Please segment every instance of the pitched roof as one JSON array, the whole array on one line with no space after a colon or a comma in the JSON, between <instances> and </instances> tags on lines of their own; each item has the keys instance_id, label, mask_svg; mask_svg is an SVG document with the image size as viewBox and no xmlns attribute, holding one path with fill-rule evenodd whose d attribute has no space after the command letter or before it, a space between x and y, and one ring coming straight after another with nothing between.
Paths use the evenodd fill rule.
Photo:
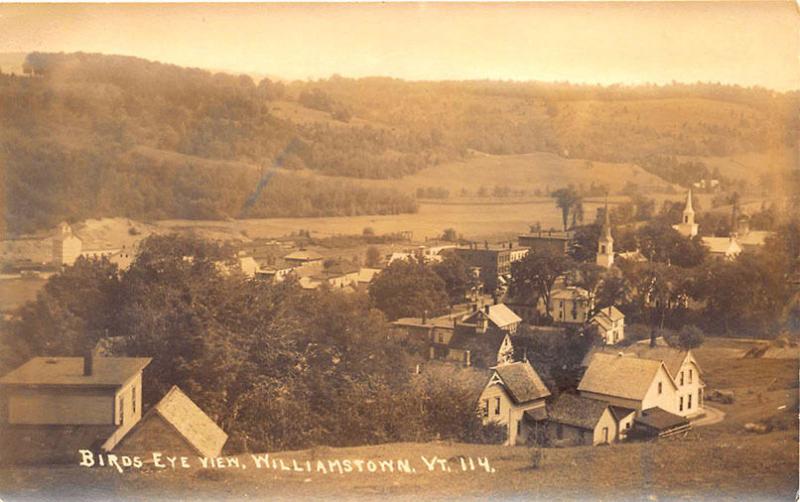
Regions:
<instances>
[{"instance_id":1,"label":"pitched roof","mask_svg":"<svg viewBox=\"0 0 800 502\"><path fill-rule=\"evenodd\" d=\"M613 306L600 308L595 316L596 317L603 317L612 321L616 321L621 320L625 318L625 316L617 307L612 305Z\"/></svg>"},{"instance_id":2,"label":"pitched roof","mask_svg":"<svg viewBox=\"0 0 800 502\"><path fill-rule=\"evenodd\" d=\"M77 386L104 387L119 387L145 368L150 362L152 358L112 357L94 357L92 376L83 376L84 357L34 357L23 365L0 378L0 384L14 385Z\"/></svg>"},{"instance_id":3,"label":"pitched roof","mask_svg":"<svg viewBox=\"0 0 800 502\"><path fill-rule=\"evenodd\" d=\"M493 368L495 372L499 377L512 398L517 403L523 403L536 399L548 397L550 393L548 389L530 363L526 362L516 362L508 364L502 365Z\"/></svg>"},{"instance_id":4,"label":"pitched roof","mask_svg":"<svg viewBox=\"0 0 800 502\"><path fill-rule=\"evenodd\" d=\"M741 252L741 246L736 241L736 240L730 237L716 237L706 236L702 238L702 243L708 247L710 253L715 254L733 255Z\"/></svg>"},{"instance_id":5,"label":"pitched roof","mask_svg":"<svg viewBox=\"0 0 800 502\"><path fill-rule=\"evenodd\" d=\"M209 457L218 455L228 438L227 434L190 399L177 386L173 386L157 404L147 414L156 413L171 425L202 455Z\"/></svg>"},{"instance_id":6,"label":"pitched roof","mask_svg":"<svg viewBox=\"0 0 800 502\"><path fill-rule=\"evenodd\" d=\"M513 324L523 321L520 317L504 304L490 305L489 308L488 317L494 324L501 328Z\"/></svg>"},{"instance_id":7,"label":"pitched roof","mask_svg":"<svg viewBox=\"0 0 800 502\"><path fill-rule=\"evenodd\" d=\"M363 267L359 269L359 273L358 282L363 283L370 283L377 274L381 272L381 269L377 268L367 268Z\"/></svg>"},{"instance_id":8,"label":"pitched roof","mask_svg":"<svg viewBox=\"0 0 800 502\"><path fill-rule=\"evenodd\" d=\"M554 403L548 407L548 419L552 421L584 429L593 430L607 408L609 408L609 404L605 402L569 394L561 394Z\"/></svg>"},{"instance_id":9,"label":"pitched roof","mask_svg":"<svg viewBox=\"0 0 800 502\"><path fill-rule=\"evenodd\" d=\"M286 260L306 261L313 260L319 260L323 257L320 254L312 250L297 250L283 257Z\"/></svg>"},{"instance_id":10,"label":"pitched roof","mask_svg":"<svg viewBox=\"0 0 800 502\"><path fill-rule=\"evenodd\" d=\"M658 361L619 354L615 355L595 353L578 387L578 391L583 391L630 399L639 400L643 399L662 363Z\"/></svg>"},{"instance_id":11,"label":"pitched roof","mask_svg":"<svg viewBox=\"0 0 800 502\"><path fill-rule=\"evenodd\" d=\"M661 361L663 361L670 375L675 379L683 363L689 354L685 351L667 346L662 346L650 347L649 344L635 344L627 349L634 353L640 358Z\"/></svg>"},{"instance_id":12,"label":"pitched roof","mask_svg":"<svg viewBox=\"0 0 800 502\"><path fill-rule=\"evenodd\" d=\"M610 405L609 408L612 414L616 421L619 421L624 418L632 414L637 412L633 409L614 405Z\"/></svg>"},{"instance_id":13,"label":"pitched roof","mask_svg":"<svg viewBox=\"0 0 800 502\"><path fill-rule=\"evenodd\" d=\"M587 300L589 299L589 295L588 291L583 288L575 286L567 286L569 287L564 287L553 290L551 294L551 299L562 299L571 300L576 299Z\"/></svg>"},{"instance_id":14,"label":"pitched roof","mask_svg":"<svg viewBox=\"0 0 800 502\"><path fill-rule=\"evenodd\" d=\"M668 430L677 427L684 426L690 422L685 418L668 412L661 408L655 407L643 410L641 415L635 419L635 422L642 424L661 431Z\"/></svg>"}]
</instances>

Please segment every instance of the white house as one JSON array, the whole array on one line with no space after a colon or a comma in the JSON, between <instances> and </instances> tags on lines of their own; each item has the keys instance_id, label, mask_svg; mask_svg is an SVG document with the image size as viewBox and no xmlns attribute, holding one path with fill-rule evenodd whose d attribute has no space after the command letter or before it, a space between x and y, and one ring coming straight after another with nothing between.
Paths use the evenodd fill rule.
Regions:
<instances>
[{"instance_id":1,"label":"white house","mask_svg":"<svg viewBox=\"0 0 800 502\"><path fill-rule=\"evenodd\" d=\"M583 324L589 320L589 315L593 307L593 301L588 291L582 288L575 286L556 286L551 293L551 315L554 322L568 324ZM541 298L538 305L538 309L541 315L545 315L546 311L544 302Z\"/></svg>"},{"instance_id":2,"label":"white house","mask_svg":"<svg viewBox=\"0 0 800 502\"><path fill-rule=\"evenodd\" d=\"M484 425L492 422L507 426L507 445L524 444L532 431L529 417L533 416L540 419L546 417L545 399L550 396L550 392L530 363L526 362L515 362L494 367L490 378L479 398L479 405Z\"/></svg>"},{"instance_id":3,"label":"white house","mask_svg":"<svg viewBox=\"0 0 800 502\"><path fill-rule=\"evenodd\" d=\"M590 323L596 326L599 334L607 345L617 344L624 339L624 321L626 316L614 306L601 308L592 318Z\"/></svg>"},{"instance_id":4,"label":"white house","mask_svg":"<svg viewBox=\"0 0 800 502\"><path fill-rule=\"evenodd\" d=\"M642 410L657 407L680 417L693 417L703 413L704 401L704 385L701 370L691 351L684 351L664 345L653 347L646 342L635 344L628 348L628 352L609 353L599 349L588 355L588 367L578 387L582 396L603 400L615 405L636 409L640 416Z\"/></svg>"},{"instance_id":5,"label":"white house","mask_svg":"<svg viewBox=\"0 0 800 502\"><path fill-rule=\"evenodd\" d=\"M644 410L657 407L677 415L678 401L678 388L662 361L639 358L634 355L597 353L592 356L591 361L577 388L581 396L607 402L613 405L637 410L637 416Z\"/></svg>"},{"instance_id":6,"label":"white house","mask_svg":"<svg viewBox=\"0 0 800 502\"><path fill-rule=\"evenodd\" d=\"M662 339L657 347L652 347L645 341L633 345L627 349L640 358L654 360L663 362L677 387L677 402L675 410L666 410L685 417L691 417L704 413L704 390L705 386L702 376L702 371L691 350L685 351L667 346Z\"/></svg>"}]
</instances>

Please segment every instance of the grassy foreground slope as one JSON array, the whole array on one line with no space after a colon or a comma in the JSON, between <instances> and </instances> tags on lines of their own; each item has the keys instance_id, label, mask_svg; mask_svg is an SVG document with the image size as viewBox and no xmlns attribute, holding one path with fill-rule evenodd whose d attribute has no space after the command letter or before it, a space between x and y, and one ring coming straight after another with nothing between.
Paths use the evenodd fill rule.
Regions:
<instances>
[{"instance_id":1,"label":"grassy foreground slope","mask_svg":"<svg viewBox=\"0 0 800 502\"><path fill-rule=\"evenodd\" d=\"M245 469L202 470L195 458L194 467L184 470L152 470L119 473L113 469L91 469L69 466L26 468L0 468L0 496L5 500L38 499L57 496L60 500L116 497L133 500L170 498L243 499L274 499L291 500L301 497L364 499L387 497L402 500L443 500L459 497L481 499L493 498L560 499L660 499L693 498L723 500L790 500L797 492L797 358L741 359L740 347L723 339L711 339L697 353L709 387L735 391L736 401L729 405L707 402L728 414L724 422L696 429L686 437L650 442L615 444L610 446L544 449L544 459L539 469L532 469L528 448L458 444L445 442L392 444L346 448L324 448L271 454L286 461L362 459L408 459L416 473L331 473L325 474L257 469L249 454L238 456ZM461 472L459 457L486 457L494 471ZM743 424L757 420L772 425L773 431L761 435L744 432ZM451 472L429 471L421 457L446 459Z\"/></svg>"}]
</instances>

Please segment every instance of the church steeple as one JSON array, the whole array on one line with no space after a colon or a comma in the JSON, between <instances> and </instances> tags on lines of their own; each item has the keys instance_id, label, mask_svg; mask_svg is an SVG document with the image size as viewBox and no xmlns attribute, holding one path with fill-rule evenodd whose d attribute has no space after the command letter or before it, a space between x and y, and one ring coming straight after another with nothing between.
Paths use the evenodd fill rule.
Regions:
<instances>
[{"instance_id":1,"label":"church steeple","mask_svg":"<svg viewBox=\"0 0 800 502\"><path fill-rule=\"evenodd\" d=\"M614 261L613 240L611 233L610 219L607 201L606 201L604 212L604 222L601 234L598 240L598 248L596 258L596 264L608 268L612 266Z\"/></svg>"},{"instance_id":2,"label":"church steeple","mask_svg":"<svg viewBox=\"0 0 800 502\"><path fill-rule=\"evenodd\" d=\"M695 213L692 202L692 190L690 188L687 194L686 204L682 214L682 221L678 224L672 226L682 235L691 238L698 234L698 226L695 222Z\"/></svg>"},{"instance_id":3,"label":"church steeple","mask_svg":"<svg viewBox=\"0 0 800 502\"><path fill-rule=\"evenodd\" d=\"M694 217L695 213L692 204L692 191L690 187L687 195L687 199L685 208L683 212L683 224L692 225L694 224Z\"/></svg>"}]
</instances>

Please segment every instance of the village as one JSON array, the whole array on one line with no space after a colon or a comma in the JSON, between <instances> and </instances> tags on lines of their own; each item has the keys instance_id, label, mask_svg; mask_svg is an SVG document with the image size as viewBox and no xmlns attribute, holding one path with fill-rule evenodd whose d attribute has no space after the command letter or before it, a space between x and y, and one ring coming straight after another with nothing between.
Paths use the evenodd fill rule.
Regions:
<instances>
[{"instance_id":1,"label":"village","mask_svg":"<svg viewBox=\"0 0 800 502\"><path fill-rule=\"evenodd\" d=\"M394 268L439 266L457 259L464 280L445 314L436 314L407 305L417 316L390 315L390 336L414 354L405 371L420 376L438 367L451 366L483 380L482 388L474 387L470 398L474 412L495 442L513 446L556 448L605 445L624 442L660 441L694 434L697 429L725 422L726 411L738 397L729 389L711 387L703 356L703 336L696 327L664 330L656 326L626 325L625 294L614 290L622 280L619 266L642 265L648 261L642 252L615 252L611 212L607 206L596 215L599 228L593 262L561 262L575 243L575 231L536 231L518 236L518 242L484 243L437 242L368 258L369 268L335 260L302 246L280 256L259 254L258 249L233 251L229 258L210 262L215 274L268 285L293 284L302 290L322 290L345 295L373 294ZM80 454L149 457L154 451L211 458L238 453L228 442L228 433L175 384L156 402L146 407L143 397L151 381L147 369L156 353L145 357L122 357L113 336L103 338L80 356L36 356L1 377L4 463L75 463ZM124 272L136 261L136 248L85 250L70 226L62 223L52 240L52 266L56 274L77 264L107 263ZM747 217L734 212L735 229L721 247L713 237L698 240L709 251L705 260L731 264L742 253L757 253L773 233L747 230ZM783 331L781 342L740 342L742 357L775 357L797 362L797 332ZM657 314L663 300L688 309L691 300L679 292L666 300L654 274L645 279L644 306ZM680 239L693 240L699 232L689 190L679 220L671 228ZM742 433L766 433L772 427L757 419L742 425ZM192 266L199 257L185 254L180 260ZM402 301L403 293L391 292L390 302ZM796 397L778 410L796 409ZM522 264L538 267L533 273Z\"/></svg>"},{"instance_id":2,"label":"village","mask_svg":"<svg viewBox=\"0 0 800 502\"><path fill-rule=\"evenodd\" d=\"M154 4L5 4L0 7L0 271L0 501L167 500L796 500L800 490L800 89L796 8L782 2L433 2L422 3Z\"/></svg>"}]
</instances>

